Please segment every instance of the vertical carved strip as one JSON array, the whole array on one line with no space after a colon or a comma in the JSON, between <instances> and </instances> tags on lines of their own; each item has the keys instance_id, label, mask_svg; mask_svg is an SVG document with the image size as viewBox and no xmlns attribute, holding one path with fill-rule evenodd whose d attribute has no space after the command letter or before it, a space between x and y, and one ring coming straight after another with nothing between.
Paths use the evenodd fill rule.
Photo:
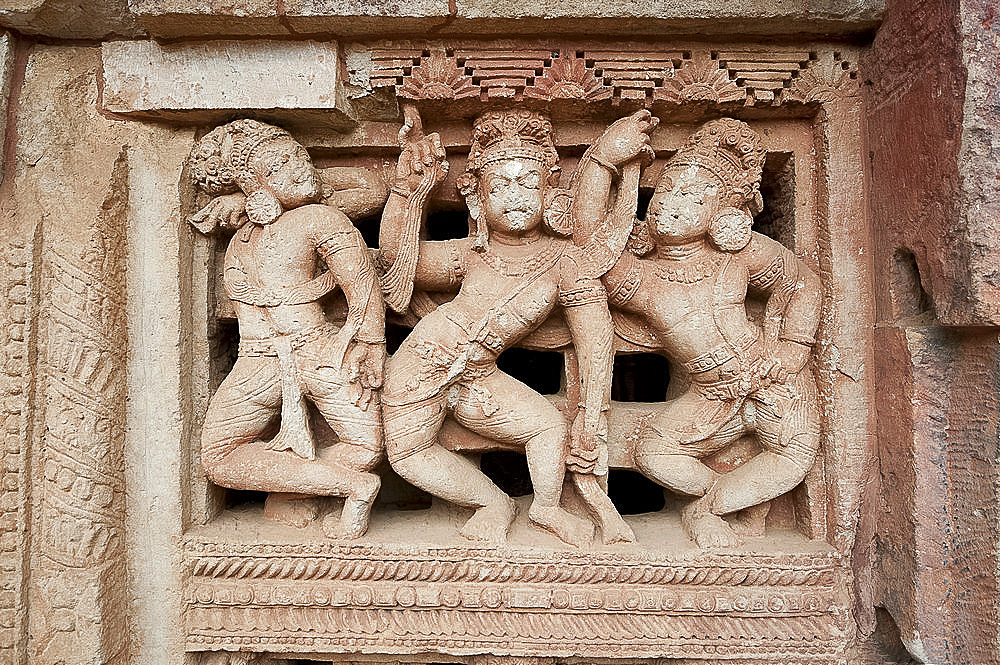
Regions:
<instances>
[{"instance_id":1,"label":"vertical carved strip","mask_svg":"<svg viewBox=\"0 0 1000 665\"><path fill-rule=\"evenodd\" d=\"M29 359L30 324L28 310L31 299L31 245L21 241L11 241L0 246L0 319L4 324L0 329L0 663L24 663L23 647L26 634L24 588L26 565L29 481L26 471L30 425L30 407L34 374Z\"/></svg>"},{"instance_id":2,"label":"vertical carved strip","mask_svg":"<svg viewBox=\"0 0 1000 665\"><path fill-rule=\"evenodd\" d=\"M124 458L126 389L125 226L128 196L125 154L117 160L107 200L81 235L70 239L55 232L48 232L43 251L41 376L42 442L38 465L39 509L35 538L37 558L32 570L32 630L34 663L124 663L128 662L127 577L124 545L125 513Z\"/></svg>"}]
</instances>

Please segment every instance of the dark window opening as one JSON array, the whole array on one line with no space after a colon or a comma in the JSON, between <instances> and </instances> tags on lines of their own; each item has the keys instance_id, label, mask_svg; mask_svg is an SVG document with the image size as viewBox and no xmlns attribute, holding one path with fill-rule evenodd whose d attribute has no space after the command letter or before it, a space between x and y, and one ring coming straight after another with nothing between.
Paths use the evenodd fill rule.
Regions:
<instances>
[{"instance_id":1,"label":"dark window opening","mask_svg":"<svg viewBox=\"0 0 1000 665\"><path fill-rule=\"evenodd\" d=\"M666 358L657 354L649 353L637 353L633 354L619 354L615 356L612 376L611 399L615 401L628 402L652 402L665 401L670 378L669 364Z\"/></svg>"},{"instance_id":2,"label":"dark window opening","mask_svg":"<svg viewBox=\"0 0 1000 665\"><path fill-rule=\"evenodd\" d=\"M481 456L480 468L501 490L510 496L515 497L531 494L533 490L525 456L519 453L507 451L494 451L485 453Z\"/></svg>"},{"instance_id":3,"label":"dark window opening","mask_svg":"<svg viewBox=\"0 0 1000 665\"><path fill-rule=\"evenodd\" d=\"M760 187L763 200L763 210L754 218L754 230L776 241L794 251L795 247L795 177L793 157L789 154L771 153L766 158Z\"/></svg>"},{"instance_id":4,"label":"dark window opening","mask_svg":"<svg viewBox=\"0 0 1000 665\"><path fill-rule=\"evenodd\" d=\"M608 476L608 494L619 513L623 515L630 515L661 511L665 506L663 487L639 473L631 470L611 469Z\"/></svg>"},{"instance_id":5,"label":"dark window opening","mask_svg":"<svg viewBox=\"0 0 1000 665\"><path fill-rule=\"evenodd\" d=\"M469 233L468 214L464 209L438 210L428 214L426 224L427 240L444 240L467 237Z\"/></svg>"},{"instance_id":6,"label":"dark window opening","mask_svg":"<svg viewBox=\"0 0 1000 665\"><path fill-rule=\"evenodd\" d=\"M553 351L537 351L517 348L513 348L503 352L499 355L497 363L500 370L524 383L541 394L555 394L560 391L562 384L564 357L562 353Z\"/></svg>"}]
</instances>

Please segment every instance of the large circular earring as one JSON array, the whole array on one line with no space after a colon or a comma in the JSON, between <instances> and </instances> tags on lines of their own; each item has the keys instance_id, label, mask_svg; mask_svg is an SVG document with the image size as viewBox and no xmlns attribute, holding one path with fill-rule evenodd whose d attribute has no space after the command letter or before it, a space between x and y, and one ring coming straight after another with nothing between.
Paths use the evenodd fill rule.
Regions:
<instances>
[{"instance_id":1,"label":"large circular earring","mask_svg":"<svg viewBox=\"0 0 1000 665\"><path fill-rule=\"evenodd\" d=\"M751 239L753 218L746 211L732 207L726 207L716 213L709 225L708 234L712 243L721 250L733 252L741 250L747 246Z\"/></svg>"},{"instance_id":2,"label":"large circular earring","mask_svg":"<svg viewBox=\"0 0 1000 665\"><path fill-rule=\"evenodd\" d=\"M281 204L275 195L267 189L260 189L247 196L245 206L246 214L250 221L256 224L265 225L272 223L278 219L283 211Z\"/></svg>"}]
</instances>

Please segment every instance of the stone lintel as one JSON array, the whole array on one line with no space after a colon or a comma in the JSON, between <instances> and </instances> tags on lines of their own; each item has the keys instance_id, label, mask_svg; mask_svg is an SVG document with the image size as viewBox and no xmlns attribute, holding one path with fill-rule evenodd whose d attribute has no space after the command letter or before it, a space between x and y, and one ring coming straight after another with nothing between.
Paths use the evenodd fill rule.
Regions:
<instances>
[{"instance_id":1,"label":"stone lintel","mask_svg":"<svg viewBox=\"0 0 1000 665\"><path fill-rule=\"evenodd\" d=\"M239 112L294 125L296 121L344 130L353 124L340 84L337 42L255 40L250 42L223 40L161 45L151 40L109 42L102 45L102 107L106 112L141 117L163 117L200 123L226 119Z\"/></svg>"},{"instance_id":2,"label":"stone lintel","mask_svg":"<svg viewBox=\"0 0 1000 665\"><path fill-rule=\"evenodd\" d=\"M884 12L884 0L767 0L757 3L735 3L718 0L635 2L627 0L584 0L577 2L554 0L523 4L496 0L456 0L452 8L448 0L419 0L393 4L355 0L287 0L281 4L256 0L236 2L216 0L129 0L130 10L152 37L169 39L202 36L293 36L326 35L355 38L368 38L392 35L426 35L431 30L438 34L491 35L546 34L595 34L624 37L671 34L850 34L870 31L877 27Z\"/></svg>"}]
</instances>

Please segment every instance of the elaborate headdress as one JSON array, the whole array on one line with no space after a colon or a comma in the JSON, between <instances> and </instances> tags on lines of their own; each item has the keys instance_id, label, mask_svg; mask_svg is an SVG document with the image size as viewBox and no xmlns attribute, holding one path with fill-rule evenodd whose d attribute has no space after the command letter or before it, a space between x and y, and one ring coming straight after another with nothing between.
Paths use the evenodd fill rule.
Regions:
<instances>
[{"instance_id":1,"label":"elaborate headdress","mask_svg":"<svg viewBox=\"0 0 1000 665\"><path fill-rule=\"evenodd\" d=\"M288 132L278 127L252 119L238 119L215 128L194 145L189 157L189 163L195 184L206 193L215 196L237 192L237 176L248 168L249 161L255 149L270 140L291 136Z\"/></svg>"},{"instance_id":2,"label":"elaborate headdress","mask_svg":"<svg viewBox=\"0 0 1000 665\"><path fill-rule=\"evenodd\" d=\"M466 197L476 190L477 180L487 165L494 162L511 159L525 159L537 162L542 166L543 180L547 181L551 175L558 173L558 156L553 139L551 120L539 113L523 109L489 110L475 120L466 172L459 177L457 182L460 192ZM482 221L477 220L475 249L485 249L487 233ZM545 222L551 226L550 219Z\"/></svg>"},{"instance_id":3,"label":"elaborate headdress","mask_svg":"<svg viewBox=\"0 0 1000 665\"><path fill-rule=\"evenodd\" d=\"M752 216L760 213L762 204L759 188L766 151L759 135L744 122L731 118L721 118L702 125L670 160L669 165L694 165L713 173L723 186L723 197L728 205L738 208L745 207Z\"/></svg>"}]
</instances>

